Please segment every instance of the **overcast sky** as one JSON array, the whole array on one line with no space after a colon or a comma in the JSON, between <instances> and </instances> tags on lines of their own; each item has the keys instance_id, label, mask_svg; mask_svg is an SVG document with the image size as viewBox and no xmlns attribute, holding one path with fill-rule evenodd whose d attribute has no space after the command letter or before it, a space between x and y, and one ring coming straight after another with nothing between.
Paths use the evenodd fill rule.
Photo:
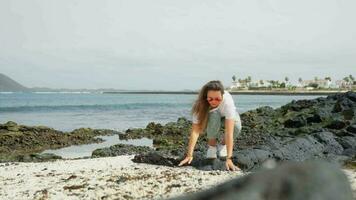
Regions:
<instances>
[{"instance_id":1,"label":"overcast sky","mask_svg":"<svg viewBox=\"0 0 356 200\"><path fill-rule=\"evenodd\" d=\"M158 89L169 90L198 89L209 80L216 79L222 80L227 87L230 83L232 75L242 78L251 75L253 79L283 79L286 75L295 83L299 77L311 79L316 76L321 77L330 76L336 80L350 74L356 75L356 0L300 0L296 1L280 0L151 0L94 0L0 0L0 71L28 87L77 88Z\"/></svg>"}]
</instances>

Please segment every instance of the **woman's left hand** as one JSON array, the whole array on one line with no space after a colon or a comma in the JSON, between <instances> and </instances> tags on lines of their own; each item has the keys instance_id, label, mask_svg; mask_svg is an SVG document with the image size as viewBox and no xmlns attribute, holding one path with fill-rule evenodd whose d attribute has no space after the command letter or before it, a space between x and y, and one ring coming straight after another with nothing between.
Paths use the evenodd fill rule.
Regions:
<instances>
[{"instance_id":1,"label":"woman's left hand","mask_svg":"<svg viewBox=\"0 0 356 200\"><path fill-rule=\"evenodd\" d=\"M226 169L230 171L230 170L233 171L241 170L241 169L234 165L234 164L231 159L227 159L225 163L226 167Z\"/></svg>"}]
</instances>

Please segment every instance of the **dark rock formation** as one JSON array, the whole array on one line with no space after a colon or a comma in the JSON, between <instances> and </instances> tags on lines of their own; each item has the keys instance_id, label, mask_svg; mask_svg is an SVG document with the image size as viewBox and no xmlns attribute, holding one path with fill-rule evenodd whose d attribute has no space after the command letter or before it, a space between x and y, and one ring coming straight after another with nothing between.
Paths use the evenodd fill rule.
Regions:
<instances>
[{"instance_id":1,"label":"dark rock formation","mask_svg":"<svg viewBox=\"0 0 356 200\"><path fill-rule=\"evenodd\" d=\"M268 159L273 159L279 161L289 160L300 161L315 159L323 159L333 162L342 163L355 159L356 145L356 116L356 104L354 91L342 94L331 95L325 98L318 98L311 100L304 100L294 101L276 109L269 107L261 107L241 114L243 130L234 143L233 162L244 170L252 170L257 168ZM188 144L192 122L184 118L180 118L175 122L171 122L164 125L152 122L148 124L146 128L128 129L124 135L110 130L96 130L84 128L75 130L69 133L65 133L45 127L38 126L34 127L18 125L12 121L5 124L0 124L0 161L13 160L19 160L17 156L40 152L46 149L63 147L71 145L95 142L101 142L94 136L102 135L119 134L120 139L135 139L145 137L153 139L154 149L135 147L128 145L116 145L112 147L98 150L93 153L93 157L102 156L111 156L127 154L138 154L134 161L152 164L166 164L170 166L175 163L179 163L184 157ZM225 169L224 160L208 160L204 158L207 147L207 139L203 134L196 144L192 166L205 170Z\"/></svg>"},{"instance_id":2,"label":"dark rock formation","mask_svg":"<svg viewBox=\"0 0 356 200\"><path fill-rule=\"evenodd\" d=\"M356 124L354 124L350 126L347 128L347 131L351 133L356 134Z\"/></svg>"},{"instance_id":3,"label":"dark rock formation","mask_svg":"<svg viewBox=\"0 0 356 200\"><path fill-rule=\"evenodd\" d=\"M44 153L46 154L30 154L20 155L16 156L16 160L20 162L39 162L50 161L60 159L62 159L62 157L54 154L48 153Z\"/></svg>"},{"instance_id":4,"label":"dark rock formation","mask_svg":"<svg viewBox=\"0 0 356 200\"><path fill-rule=\"evenodd\" d=\"M92 157L109 157L123 155L130 155L148 152L150 152L151 148L147 147L130 145L124 144L117 144L110 147L98 149L92 152Z\"/></svg>"},{"instance_id":5,"label":"dark rock formation","mask_svg":"<svg viewBox=\"0 0 356 200\"><path fill-rule=\"evenodd\" d=\"M179 164L179 160L172 158L166 157L160 153L158 152L150 152L148 153L143 155L143 154L136 155L133 160L134 162L141 163L154 163L157 165L161 165L173 167L178 165Z\"/></svg>"},{"instance_id":6,"label":"dark rock formation","mask_svg":"<svg viewBox=\"0 0 356 200\"><path fill-rule=\"evenodd\" d=\"M241 178L237 178L219 185L213 188L193 194L191 194L175 198L173 200L211 200L227 200L225 199L234 200L285 200L283 199L298 200L302 199L305 200L353 200L352 193L348 180L341 170L330 164L322 162L306 162L304 163L286 163L274 169L269 170L265 170L247 175Z\"/></svg>"},{"instance_id":7,"label":"dark rock formation","mask_svg":"<svg viewBox=\"0 0 356 200\"><path fill-rule=\"evenodd\" d=\"M96 130L88 128L82 128L74 130L71 132L63 132L55 130L54 129L42 126L29 126L19 125L14 122L10 121L4 124L0 124L0 162L13 161L40 161L48 159L57 159L61 157L44 155L35 154L47 149L54 149L74 145L101 142L103 140L95 136L108 135L115 134L115 132L110 130Z\"/></svg>"},{"instance_id":8,"label":"dark rock formation","mask_svg":"<svg viewBox=\"0 0 356 200\"><path fill-rule=\"evenodd\" d=\"M323 159L331 162L342 163L348 160L354 160L356 149L355 142L356 138L355 129L356 120L355 115L349 113L355 113L356 109L355 92L348 92L348 93L332 95L325 98L319 98L311 100L305 100L293 101L279 108L275 109L268 107L263 107L243 113L241 116L243 126L242 133L235 142L233 158L234 163L245 170L250 170L258 168L262 163L268 159L274 159L278 161L290 160L299 161L318 159ZM144 129L133 129L127 130L125 134L119 135L123 138L136 138L145 137L152 138L157 151L163 155L162 159L171 159L182 160L187 147L191 126L191 121L181 118L175 123L171 123L163 125L151 123ZM194 154L194 159L191 165L201 169L224 169L223 160L207 160L204 158L207 146L205 137L200 137L197 143ZM155 159L149 159L155 154L146 154L144 153L139 155L142 161L155 165Z\"/></svg>"}]
</instances>

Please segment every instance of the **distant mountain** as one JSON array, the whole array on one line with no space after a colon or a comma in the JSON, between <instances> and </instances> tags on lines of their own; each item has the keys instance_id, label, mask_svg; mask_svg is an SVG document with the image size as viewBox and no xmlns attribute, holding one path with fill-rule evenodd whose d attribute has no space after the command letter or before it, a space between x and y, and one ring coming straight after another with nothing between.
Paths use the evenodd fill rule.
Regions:
<instances>
[{"instance_id":1,"label":"distant mountain","mask_svg":"<svg viewBox=\"0 0 356 200\"><path fill-rule=\"evenodd\" d=\"M0 74L0 92L16 92L25 91L29 91L29 88L26 87L20 84L9 77L1 73Z\"/></svg>"},{"instance_id":2,"label":"distant mountain","mask_svg":"<svg viewBox=\"0 0 356 200\"><path fill-rule=\"evenodd\" d=\"M58 88L36 87L28 88L24 86L7 76L1 73L0 74L0 92L80 92L101 93L107 93L128 92L179 92L191 92L195 90L190 90L186 89L183 91L175 91L155 90L131 90L121 89L109 88L87 89L74 89Z\"/></svg>"},{"instance_id":3,"label":"distant mountain","mask_svg":"<svg viewBox=\"0 0 356 200\"><path fill-rule=\"evenodd\" d=\"M128 91L126 90L118 89L108 88L90 89L81 88L75 89L60 88L56 88L38 87L33 87L29 89L32 91L30 92L82 92L99 93L109 91L113 91L117 92L124 91Z\"/></svg>"}]
</instances>

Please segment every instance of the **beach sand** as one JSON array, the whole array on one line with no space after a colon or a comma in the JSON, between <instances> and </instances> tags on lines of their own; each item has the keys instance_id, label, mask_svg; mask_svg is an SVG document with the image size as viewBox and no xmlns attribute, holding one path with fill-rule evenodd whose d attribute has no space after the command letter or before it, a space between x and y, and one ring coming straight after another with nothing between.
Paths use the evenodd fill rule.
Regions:
<instances>
[{"instance_id":1,"label":"beach sand","mask_svg":"<svg viewBox=\"0 0 356 200\"><path fill-rule=\"evenodd\" d=\"M52 162L34 163L0 163L0 199L163 199L206 189L230 179L245 175L240 171L201 171L188 166L171 168L171 167L133 163L131 160L134 156L119 156L115 157L97 158L91 159L61 160ZM356 187L356 170L344 169L345 173L349 179L355 195Z\"/></svg>"},{"instance_id":2,"label":"beach sand","mask_svg":"<svg viewBox=\"0 0 356 200\"><path fill-rule=\"evenodd\" d=\"M131 159L135 156L119 156L113 157L71 160L61 160L52 162L34 163L4 163L0 164L0 199L160 199L202 190L235 177L243 175L241 171L227 172L229 171L203 171L195 169L190 166L178 167L175 168L155 165L132 163Z\"/></svg>"}]
</instances>

